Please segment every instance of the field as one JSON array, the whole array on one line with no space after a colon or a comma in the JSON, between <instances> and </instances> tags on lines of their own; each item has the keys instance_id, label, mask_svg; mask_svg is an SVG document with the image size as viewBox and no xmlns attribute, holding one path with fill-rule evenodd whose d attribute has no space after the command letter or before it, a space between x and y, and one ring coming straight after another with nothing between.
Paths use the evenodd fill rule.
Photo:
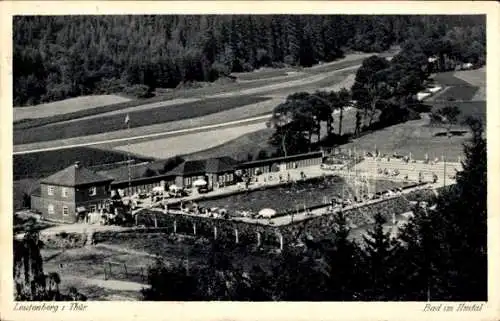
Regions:
<instances>
[{"instance_id":1,"label":"field","mask_svg":"<svg viewBox=\"0 0 500 321\"><path fill-rule=\"evenodd\" d=\"M269 144L269 140L274 132L274 130L270 128L266 128L254 132L243 135L225 143L215 147L183 156L187 159L201 159L213 157L217 157L221 155L225 155L230 156L236 159L247 160L248 155L250 154L255 158L261 150L267 151L268 155L275 152L276 148ZM355 123L355 110L344 110L343 133L352 132L354 131ZM334 116L334 120L335 132L338 133L338 112ZM323 122L321 132L322 137L326 134L326 126Z\"/></svg>"},{"instance_id":2,"label":"field","mask_svg":"<svg viewBox=\"0 0 500 321\"><path fill-rule=\"evenodd\" d=\"M38 127L59 122L72 120L101 114L111 112L126 112L127 109L150 104L155 104L177 99L210 98L211 95L216 96L227 93L244 91L253 88L262 88L258 90L268 90L270 85L281 83L285 86L288 82L301 79L308 75L312 75L329 72L348 67L361 63L363 58L369 54L351 54L340 60L326 64L303 69L305 72L298 74L290 74L290 76L276 78L275 75L286 75L282 69L274 69L258 72L238 73L238 77L257 78L249 82L212 83L200 88L193 88L169 90L151 98L128 101L124 98L117 96L107 95L118 98L107 103L103 103L91 105L85 101L92 98L82 97L83 103L78 98L51 103L52 104L63 106L70 104L72 107L54 113L43 113L38 117L21 117L27 119L14 118L14 129L21 129ZM107 96L89 96L87 97L108 97ZM105 102L104 98L101 99Z\"/></svg>"},{"instance_id":3,"label":"field","mask_svg":"<svg viewBox=\"0 0 500 321\"><path fill-rule=\"evenodd\" d=\"M255 158L261 150L267 151L268 155L276 149L268 143L268 141L274 131L272 128L266 128L250 133L246 134L220 145L190 154L184 156L185 159L190 160L203 159L225 155L240 160L247 160L250 153Z\"/></svg>"},{"instance_id":4,"label":"field","mask_svg":"<svg viewBox=\"0 0 500 321\"><path fill-rule=\"evenodd\" d=\"M98 149L83 147L54 151L17 155L13 155L13 172L14 180L26 178L38 178L47 176L71 165L76 161L80 161L83 166L95 166L99 165L126 161L128 156L124 153L115 151L107 151ZM149 158L132 157L138 161L145 161Z\"/></svg>"},{"instance_id":5,"label":"field","mask_svg":"<svg viewBox=\"0 0 500 321\"><path fill-rule=\"evenodd\" d=\"M131 99L116 95L94 95L92 96L85 96L74 98L72 98L60 101L48 103L27 107L15 107L13 110L13 118L14 122L24 119L34 119L55 116L65 113L69 113L91 109L107 105L129 101Z\"/></svg>"},{"instance_id":6,"label":"field","mask_svg":"<svg viewBox=\"0 0 500 321\"><path fill-rule=\"evenodd\" d=\"M475 70L462 71L454 72L454 76L463 80L474 86L486 86L486 66Z\"/></svg>"},{"instance_id":7,"label":"field","mask_svg":"<svg viewBox=\"0 0 500 321\"><path fill-rule=\"evenodd\" d=\"M477 70L472 70L452 72L447 72L436 74L434 78L438 83L446 87L442 92L437 94L434 98L430 99L432 101L448 101L452 100L463 101L483 101L487 98L485 96L486 90L485 67Z\"/></svg>"},{"instance_id":8,"label":"field","mask_svg":"<svg viewBox=\"0 0 500 321\"><path fill-rule=\"evenodd\" d=\"M154 261L154 255L160 255L169 264L187 263L187 257L191 267L205 265L211 255L210 245L204 244L191 238L179 236L176 240L169 242L163 237L159 238L151 235L139 238L119 239L110 240L93 247L88 247L63 250L42 250L42 256L44 260L44 269L46 273L53 272L59 273L61 277L60 291L65 292L73 285L91 300L141 300L140 289L145 286L146 281L147 269ZM255 252L244 251L238 247L225 249L225 254L229 256L234 265L241 267L247 270L258 264L264 267L274 265L278 260L273 256L263 251ZM126 263L129 276L125 275L123 266L112 265L112 278L105 281L104 267L107 260L119 263Z\"/></svg>"},{"instance_id":9,"label":"field","mask_svg":"<svg viewBox=\"0 0 500 321\"><path fill-rule=\"evenodd\" d=\"M485 124L486 120L485 81L485 70L483 69L454 72L439 73L435 76L435 80L439 83L447 87L439 94L426 103L432 106L432 110L436 110L444 106L456 106L460 109L459 122L463 122L467 117L472 116L481 119Z\"/></svg>"},{"instance_id":10,"label":"field","mask_svg":"<svg viewBox=\"0 0 500 321\"><path fill-rule=\"evenodd\" d=\"M470 136L468 133L463 136L455 136L450 139L445 136L434 136L438 133L446 131L442 128L428 127L429 122L428 119L419 120L409 121L405 123L392 126L364 135L357 139L349 143L342 146L343 149L354 149L374 152L376 147L382 154L386 153L391 155L395 152L403 155L407 155L411 152L413 158L418 159L424 159L426 153L432 159L436 157L441 157L445 151L448 159L456 159L460 156L463 156L463 144Z\"/></svg>"},{"instance_id":11,"label":"field","mask_svg":"<svg viewBox=\"0 0 500 321\"><path fill-rule=\"evenodd\" d=\"M355 71L356 65L361 63L364 55L355 54L338 61L310 68L304 68L303 74L295 74L279 80L273 79L261 79L251 83L240 83L218 84L195 89L182 89L174 90L150 99L132 101L103 107L79 111L72 115L67 114L36 120L21 122L15 125L14 134L14 148L15 152L84 144L89 141L106 141L120 138L160 133L170 130L183 129L196 126L211 125L221 121L241 120L246 115L252 116L261 115L266 111L270 112L280 101L273 100L273 104L267 105L262 95L271 96L282 99L289 94L303 90L312 91L334 85L341 82ZM245 106L240 95L249 95L253 99L257 99L266 106L256 111L258 104L247 102ZM185 111L175 112L188 106L202 116L190 115L189 121L183 121ZM126 111L139 114L131 116L132 129L125 131L124 120ZM155 117L159 110L167 110L172 111L168 117ZM222 108L209 110L205 104L224 104ZM184 96L190 98L177 100L167 100ZM221 99L239 95L230 101ZM141 117L138 124L133 124L137 117ZM241 107L230 106L236 101ZM205 101L191 101L202 97ZM232 109L238 109L237 113L231 113ZM344 87L349 87L349 82L345 82ZM249 107L248 112L242 106ZM169 108L161 108L168 104ZM203 108L195 107L203 104ZM222 109L226 112L216 112ZM143 121L145 116L149 121ZM349 69L338 71L343 68Z\"/></svg>"},{"instance_id":12,"label":"field","mask_svg":"<svg viewBox=\"0 0 500 321\"><path fill-rule=\"evenodd\" d=\"M261 130L266 127L264 121L259 123L219 129L177 136L158 139L117 147L114 149L126 152L127 151L148 157L159 158L159 159L172 157L178 155L193 153L214 147L225 143L245 134Z\"/></svg>"},{"instance_id":13,"label":"field","mask_svg":"<svg viewBox=\"0 0 500 321\"><path fill-rule=\"evenodd\" d=\"M130 126L132 128L163 123L178 120L198 117L231 109L246 105L264 101L269 98L249 96L244 97L215 99L210 99L177 105L170 106L166 108L156 108L148 110L135 111L130 113ZM60 139L64 138L84 136L125 129L126 127L123 114L100 117L97 122L96 119L85 119L33 128L21 130L14 130L14 144L22 144Z\"/></svg>"},{"instance_id":14,"label":"field","mask_svg":"<svg viewBox=\"0 0 500 321\"><path fill-rule=\"evenodd\" d=\"M468 117L470 116L481 119L486 126L486 101L464 101L462 102L433 102L432 105L433 110L436 110L444 106L450 106L448 105L456 106L460 109L461 115L460 113L458 121L461 123Z\"/></svg>"},{"instance_id":15,"label":"field","mask_svg":"<svg viewBox=\"0 0 500 321\"><path fill-rule=\"evenodd\" d=\"M103 247L94 247L90 248L82 248L62 250L42 250L42 256L44 259L44 269L46 273L51 272L56 272L60 274L61 278L60 291L65 293L71 286L75 287L82 293L87 296L88 300L138 300L142 297L139 291L142 287L143 280L139 271L140 267L145 267L153 262L151 258L147 256L133 255ZM121 278L117 279L105 280L104 273L104 263L107 259L115 262L126 263L131 274L128 280ZM113 272L116 274L120 273L124 274L120 266L114 266Z\"/></svg>"},{"instance_id":16,"label":"field","mask_svg":"<svg viewBox=\"0 0 500 321\"><path fill-rule=\"evenodd\" d=\"M433 101L440 101L447 102L450 104L454 104L454 101L470 101L475 95L479 88L471 86L453 86L444 89L443 91L434 97Z\"/></svg>"}]
</instances>

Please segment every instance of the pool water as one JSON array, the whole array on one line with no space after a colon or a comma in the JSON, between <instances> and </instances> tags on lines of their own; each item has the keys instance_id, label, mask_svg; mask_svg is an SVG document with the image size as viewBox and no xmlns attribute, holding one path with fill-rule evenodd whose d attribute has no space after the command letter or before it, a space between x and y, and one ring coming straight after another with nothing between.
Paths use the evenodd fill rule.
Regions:
<instances>
[{"instance_id":1,"label":"pool water","mask_svg":"<svg viewBox=\"0 0 500 321\"><path fill-rule=\"evenodd\" d=\"M302 209L306 207L322 204L325 202L330 202L332 198L341 198L343 192L346 197L352 198L353 190L342 177L335 176L331 177L317 178L300 181L276 187L271 187L261 190L256 190L216 199L200 201L199 206L211 208L213 207L224 208L230 213L235 213L239 211L249 211L255 213L264 208L271 208L280 213L290 210ZM378 180L374 185L377 192L404 186L404 183L394 182L386 180Z\"/></svg>"}]
</instances>

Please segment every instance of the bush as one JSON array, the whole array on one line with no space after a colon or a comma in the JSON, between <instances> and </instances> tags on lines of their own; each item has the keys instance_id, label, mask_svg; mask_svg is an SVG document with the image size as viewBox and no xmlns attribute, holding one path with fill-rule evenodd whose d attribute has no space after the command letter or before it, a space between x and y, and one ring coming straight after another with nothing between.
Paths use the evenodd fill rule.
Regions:
<instances>
[{"instance_id":1,"label":"bush","mask_svg":"<svg viewBox=\"0 0 500 321\"><path fill-rule=\"evenodd\" d=\"M112 78L108 79L103 79L96 84L99 93L103 94L114 93L122 92L125 90L126 86L123 82L123 81L117 78Z\"/></svg>"},{"instance_id":2,"label":"bush","mask_svg":"<svg viewBox=\"0 0 500 321\"><path fill-rule=\"evenodd\" d=\"M295 57L291 55L288 55L284 57L284 63L287 65L295 65L297 61Z\"/></svg>"},{"instance_id":3,"label":"bush","mask_svg":"<svg viewBox=\"0 0 500 321\"><path fill-rule=\"evenodd\" d=\"M146 98L151 97L151 92L149 87L145 85L140 84L136 84L125 88L125 93L129 95L131 95L138 98Z\"/></svg>"}]
</instances>

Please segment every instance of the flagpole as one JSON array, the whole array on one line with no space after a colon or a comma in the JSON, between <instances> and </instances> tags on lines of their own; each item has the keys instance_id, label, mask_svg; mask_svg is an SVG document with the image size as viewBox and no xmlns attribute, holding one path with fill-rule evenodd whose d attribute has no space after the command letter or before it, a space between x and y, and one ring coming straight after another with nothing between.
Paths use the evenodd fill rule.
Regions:
<instances>
[{"instance_id":1,"label":"flagpole","mask_svg":"<svg viewBox=\"0 0 500 321\"><path fill-rule=\"evenodd\" d=\"M131 141L127 140L127 160L128 178L128 185L130 195L131 193L131 175L130 160L131 162L130 155L130 142ZM130 130L130 120L128 112L125 119L127 126L127 130Z\"/></svg>"}]
</instances>

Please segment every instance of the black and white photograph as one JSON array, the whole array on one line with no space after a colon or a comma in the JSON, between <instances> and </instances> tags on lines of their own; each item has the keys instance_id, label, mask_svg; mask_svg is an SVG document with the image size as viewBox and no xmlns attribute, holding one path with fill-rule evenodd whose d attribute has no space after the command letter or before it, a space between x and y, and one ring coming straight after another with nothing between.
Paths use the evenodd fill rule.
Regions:
<instances>
[{"instance_id":1,"label":"black and white photograph","mask_svg":"<svg viewBox=\"0 0 500 321\"><path fill-rule=\"evenodd\" d=\"M433 302L466 301L453 312L477 312L488 299L487 123L486 102L487 39L486 14L168 14L16 15L12 16L12 189L13 297L18 310L29 309L24 301L71 301L75 311L93 301L380 302L422 302L422 310L445 309Z\"/></svg>"}]
</instances>

